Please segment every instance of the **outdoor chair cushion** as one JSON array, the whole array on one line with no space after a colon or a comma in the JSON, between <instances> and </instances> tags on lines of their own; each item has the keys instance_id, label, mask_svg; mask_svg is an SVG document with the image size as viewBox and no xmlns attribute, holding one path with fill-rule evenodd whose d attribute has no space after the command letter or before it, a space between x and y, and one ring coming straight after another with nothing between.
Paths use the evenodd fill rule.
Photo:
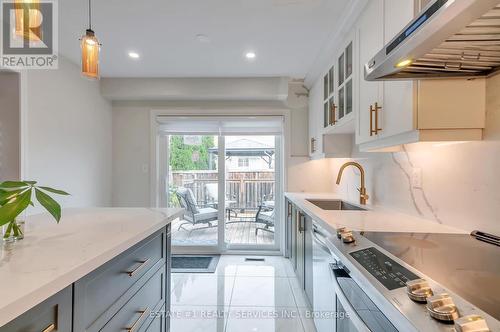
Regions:
<instances>
[{"instance_id":1,"label":"outdoor chair cushion","mask_svg":"<svg viewBox=\"0 0 500 332\"><path fill-rule=\"evenodd\" d=\"M199 210L199 213L195 214L195 218L196 222L200 222L208 220L217 220L218 218L218 210L213 208L201 208L197 210Z\"/></svg>"},{"instance_id":2,"label":"outdoor chair cushion","mask_svg":"<svg viewBox=\"0 0 500 332\"><path fill-rule=\"evenodd\" d=\"M258 216L258 220L265 223L270 225L274 225L275 217L275 210L271 210L273 211L268 211L260 212Z\"/></svg>"},{"instance_id":3,"label":"outdoor chair cushion","mask_svg":"<svg viewBox=\"0 0 500 332\"><path fill-rule=\"evenodd\" d=\"M181 202L181 204L186 204L186 208L190 210L191 213L196 214L200 212L197 206L197 204L193 193L191 189L182 187L181 187L177 189L177 193L181 196L181 200L183 200L186 202Z\"/></svg>"}]
</instances>

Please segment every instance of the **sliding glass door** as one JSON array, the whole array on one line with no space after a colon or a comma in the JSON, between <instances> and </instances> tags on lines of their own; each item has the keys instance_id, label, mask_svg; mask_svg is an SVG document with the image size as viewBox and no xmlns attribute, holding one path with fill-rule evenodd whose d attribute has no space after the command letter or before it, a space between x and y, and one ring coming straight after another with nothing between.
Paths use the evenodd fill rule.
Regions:
<instances>
[{"instance_id":1,"label":"sliding glass door","mask_svg":"<svg viewBox=\"0 0 500 332\"><path fill-rule=\"evenodd\" d=\"M281 118L240 118L235 119L191 118L178 118L165 117L160 124L160 132L166 153L163 161L168 163L165 169L165 197L168 207L181 207L185 209L184 215L172 224L172 243L177 252L223 252L229 250L279 250L279 245L281 202L282 193L281 186L282 167L281 150Z\"/></svg>"},{"instance_id":2,"label":"sliding glass door","mask_svg":"<svg viewBox=\"0 0 500 332\"><path fill-rule=\"evenodd\" d=\"M218 150L218 136L210 135L169 135L168 139L169 159L168 189L169 207L181 207L185 209L184 217L172 223L172 237L173 245L192 246L218 246L218 226L219 222L218 197L219 175L217 157L213 152Z\"/></svg>"},{"instance_id":3,"label":"sliding glass door","mask_svg":"<svg viewBox=\"0 0 500 332\"><path fill-rule=\"evenodd\" d=\"M225 238L228 246L234 248L273 247L275 243L276 219L275 201L276 185L276 136L270 135L248 135L244 136L225 136L225 177L226 203Z\"/></svg>"}]
</instances>

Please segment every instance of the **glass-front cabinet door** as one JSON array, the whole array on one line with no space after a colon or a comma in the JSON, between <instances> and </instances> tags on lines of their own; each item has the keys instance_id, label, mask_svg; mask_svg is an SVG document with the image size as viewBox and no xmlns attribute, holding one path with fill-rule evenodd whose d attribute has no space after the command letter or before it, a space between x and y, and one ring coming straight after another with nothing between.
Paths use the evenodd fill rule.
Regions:
<instances>
[{"instance_id":1,"label":"glass-front cabinet door","mask_svg":"<svg viewBox=\"0 0 500 332\"><path fill-rule=\"evenodd\" d=\"M335 102L335 78L334 65L329 70L324 77L324 81L323 112L323 127L326 128L331 125L335 124L336 120L335 111L336 107Z\"/></svg>"},{"instance_id":2,"label":"glass-front cabinet door","mask_svg":"<svg viewBox=\"0 0 500 332\"><path fill-rule=\"evenodd\" d=\"M353 81L352 83L353 75L353 45L352 41L350 41L339 56L338 59L338 76L337 87L338 95L337 120L341 120L347 115L351 114L353 110Z\"/></svg>"}]
</instances>

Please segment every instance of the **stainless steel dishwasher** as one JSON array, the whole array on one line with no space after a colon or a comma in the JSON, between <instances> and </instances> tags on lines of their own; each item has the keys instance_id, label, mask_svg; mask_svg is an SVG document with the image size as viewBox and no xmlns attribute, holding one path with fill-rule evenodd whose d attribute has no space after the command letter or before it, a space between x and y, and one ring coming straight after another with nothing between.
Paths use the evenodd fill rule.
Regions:
<instances>
[{"instance_id":1,"label":"stainless steel dishwasher","mask_svg":"<svg viewBox=\"0 0 500 332\"><path fill-rule=\"evenodd\" d=\"M313 222L312 232L313 270L313 302L312 300L314 322L318 332L331 332L335 331L336 316L335 315L336 299L333 280L330 265L336 263L336 258L326 245L325 241L329 234L315 222Z\"/></svg>"}]
</instances>

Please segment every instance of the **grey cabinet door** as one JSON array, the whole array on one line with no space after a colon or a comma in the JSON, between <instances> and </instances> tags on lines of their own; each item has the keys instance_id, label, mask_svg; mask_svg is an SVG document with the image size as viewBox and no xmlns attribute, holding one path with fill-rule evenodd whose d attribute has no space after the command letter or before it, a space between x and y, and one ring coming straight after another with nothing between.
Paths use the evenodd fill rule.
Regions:
<instances>
[{"instance_id":1,"label":"grey cabinet door","mask_svg":"<svg viewBox=\"0 0 500 332\"><path fill-rule=\"evenodd\" d=\"M305 281L305 292L310 304L314 303L313 302L313 239L312 235L313 227L313 222L311 217L307 216L305 218L305 245L304 249L305 265L304 263L305 271L304 277Z\"/></svg>"},{"instance_id":2,"label":"grey cabinet door","mask_svg":"<svg viewBox=\"0 0 500 332\"><path fill-rule=\"evenodd\" d=\"M171 291L171 257L172 253L171 246L171 223L167 227L166 246L166 250L165 254L166 260L166 276L165 297L166 301L165 306L162 311L166 312L170 312L171 306L171 301L170 297ZM162 332L165 331L170 332L170 320L164 312L163 318L163 328Z\"/></svg>"},{"instance_id":3,"label":"grey cabinet door","mask_svg":"<svg viewBox=\"0 0 500 332\"><path fill-rule=\"evenodd\" d=\"M40 331L63 332L70 332L72 329L72 286L68 286L68 287L36 306L9 323L0 328L0 332L27 332Z\"/></svg>"},{"instance_id":4,"label":"grey cabinet door","mask_svg":"<svg viewBox=\"0 0 500 332\"><path fill-rule=\"evenodd\" d=\"M166 314L165 309L165 305L162 309L153 315L151 315L148 319L143 325L139 331L142 332L166 332L166 322L165 318Z\"/></svg>"},{"instance_id":5,"label":"grey cabinet door","mask_svg":"<svg viewBox=\"0 0 500 332\"><path fill-rule=\"evenodd\" d=\"M133 296L112 318L100 331L104 332L127 331L138 331L143 324L150 321L151 313L155 314L164 307L165 301L164 291L165 285L165 268L163 265Z\"/></svg>"},{"instance_id":6,"label":"grey cabinet door","mask_svg":"<svg viewBox=\"0 0 500 332\"><path fill-rule=\"evenodd\" d=\"M303 290L305 287L305 215L299 210L297 210L296 215L296 227L297 231L296 250L296 274L300 284Z\"/></svg>"},{"instance_id":7,"label":"grey cabinet door","mask_svg":"<svg viewBox=\"0 0 500 332\"><path fill-rule=\"evenodd\" d=\"M285 257L291 259L292 245L291 217L292 215L292 203L288 200L286 198L285 203L286 210L285 217L286 242L285 251Z\"/></svg>"},{"instance_id":8,"label":"grey cabinet door","mask_svg":"<svg viewBox=\"0 0 500 332\"><path fill-rule=\"evenodd\" d=\"M148 278L160 267L164 267L166 260L166 227L144 240L76 282L74 286L74 332L100 330L118 311L142 285L144 278ZM161 288L161 292L165 292L165 288Z\"/></svg>"},{"instance_id":9,"label":"grey cabinet door","mask_svg":"<svg viewBox=\"0 0 500 332\"><path fill-rule=\"evenodd\" d=\"M295 271L297 267L297 222L296 218L297 210L292 204L290 221L291 245L291 249L290 260Z\"/></svg>"}]
</instances>

